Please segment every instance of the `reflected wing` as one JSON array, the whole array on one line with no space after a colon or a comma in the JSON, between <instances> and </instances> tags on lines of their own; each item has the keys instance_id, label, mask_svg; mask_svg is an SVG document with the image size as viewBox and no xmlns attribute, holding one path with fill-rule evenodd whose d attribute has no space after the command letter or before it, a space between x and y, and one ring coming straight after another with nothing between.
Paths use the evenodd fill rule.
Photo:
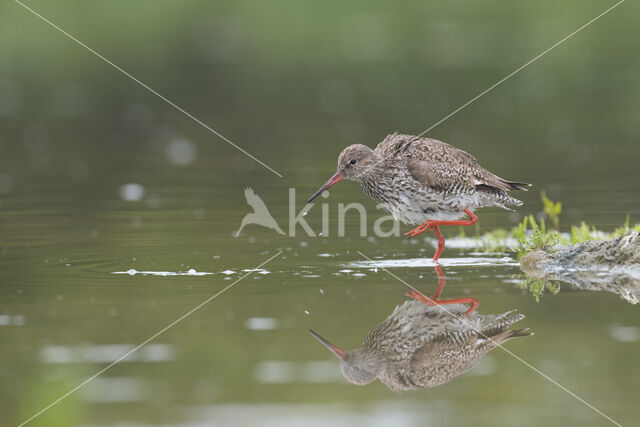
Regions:
<instances>
[{"instance_id":1,"label":"reflected wing","mask_svg":"<svg viewBox=\"0 0 640 427\"><path fill-rule=\"evenodd\" d=\"M423 382L429 382L440 383L448 381L456 376L465 372L474 365L478 355L476 349L478 338L474 335L470 335L459 340L454 341L448 339L438 340L434 342L427 343L416 351L412 357L410 366L413 372L419 376L423 377Z\"/></svg>"},{"instance_id":2,"label":"reflected wing","mask_svg":"<svg viewBox=\"0 0 640 427\"><path fill-rule=\"evenodd\" d=\"M397 361L384 370L379 379L394 391L406 391L433 387L447 382L471 368L477 360L476 353L472 352L470 344L464 344L446 340L427 343L414 352L413 356L405 361Z\"/></svg>"}]
</instances>

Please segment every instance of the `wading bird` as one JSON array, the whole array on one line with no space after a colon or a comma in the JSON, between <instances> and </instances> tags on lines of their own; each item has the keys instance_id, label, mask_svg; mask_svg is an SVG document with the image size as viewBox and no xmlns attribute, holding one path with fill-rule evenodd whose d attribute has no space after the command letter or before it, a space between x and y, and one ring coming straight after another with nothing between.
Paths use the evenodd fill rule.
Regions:
<instances>
[{"instance_id":1,"label":"wading bird","mask_svg":"<svg viewBox=\"0 0 640 427\"><path fill-rule=\"evenodd\" d=\"M478 165L474 157L466 152L438 140L394 133L388 136L373 150L365 145L355 144L344 149L338 159L337 171L308 201L309 203L324 191L344 178L358 182L366 194L389 210L397 221L418 226L404 235L410 237L415 237L428 230L433 230L438 238L438 246L433 260L437 261L444 247L445 241L438 225L473 225L478 221L474 212L477 208L496 206L507 209L510 205L519 206L523 203L507 194L512 190L525 190L530 184L504 180ZM470 219L460 221L466 214Z\"/></svg>"},{"instance_id":2,"label":"wading bird","mask_svg":"<svg viewBox=\"0 0 640 427\"><path fill-rule=\"evenodd\" d=\"M378 379L393 391L403 391L434 387L450 381L470 369L486 354L509 339L533 335L526 329L507 329L525 316L511 311L496 315L484 315L474 312L465 315L465 305L452 303L445 308L440 305L425 305L419 299L405 302L399 306L381 323L368 333L361 348L351 351L344 351L311 330L311 334L340 359L341 373L352 384L364 385Z\"/></svg>"}]
</instances>

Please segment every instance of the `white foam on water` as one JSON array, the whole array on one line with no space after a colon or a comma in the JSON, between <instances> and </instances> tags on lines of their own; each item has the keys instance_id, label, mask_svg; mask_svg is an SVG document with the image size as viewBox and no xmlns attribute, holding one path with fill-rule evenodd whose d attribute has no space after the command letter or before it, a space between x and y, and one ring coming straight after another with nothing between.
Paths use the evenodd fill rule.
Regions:
<instances>
[{"instance_id":1,"label":"white foam on water","mask_svg":"<svg viewBox=\"0 0 640 427\"><path fill-rule=\"evenodd\" d=\"M255 272L259 274L266 275L271 273L271 272L265 269L260 268L258 269L245 269L241 271L246 272Z\"/></svg>"},{"instance_id":2,"label":"white foam on water","mask_svg":"<svg viewBox=\"0 0 640 427\"><path fill-rule=\"evenodd\" d=\"M394 259L390 260L358 261L343 265L346 267L357 268L386 268L407 267L411 268L426 267L435 267L436 265L447 266L490 266L501 265L518 266L519 264L515 259L508 257L491 258L487 257L461 257L459 258L440 258L437 263L428 258Z\"/></svg>"},{"instance_id":3,"label":"white foam on water","mask_svg":"<svg viewBox=\"0 0 640 427\"><path fill-rule=\"evenodd\" d=\"M511 237L502 238L497 240L488 236L481 236L479 237L458 237L448 238L446 241L446 247L450 248L463 249L486 248L499 248L504 247L508 249L515 249L519 248L520 244L515 238ZM427 239L434 248L437 247L437 239Z\"/></svg>"},{"instance_id":4,"label":"white foam on water","mask_svg":"<svg viewBox=\"0 0 640 427\"><path fill-rule=\"evenodd\" d=\"M126 271L116 271L111 274L125 274L133 276L136 275L145 275L158 276L203 276L216 274L211 272L200 272L193 269L186 271L176 271L178 272L170 271L139 271L134 269L130 269Z\"/></svg>"}]
</instances>

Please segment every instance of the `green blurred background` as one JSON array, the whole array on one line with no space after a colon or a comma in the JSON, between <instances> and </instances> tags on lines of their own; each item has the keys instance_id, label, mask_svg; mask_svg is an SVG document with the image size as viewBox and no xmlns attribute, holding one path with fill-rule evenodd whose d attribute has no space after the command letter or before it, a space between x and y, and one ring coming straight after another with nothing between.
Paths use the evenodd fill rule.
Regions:
<instances>
[{"instance_id":1,"label":"green blurred background","mask_svg":"<svg viewBox=\"0 0 640 427\"><path fill-rule=\"evenodd\" d=\"M335 361L305 332L309 326L348 349L357 347L366 333L403 300L404 286L381 271L339 272L361 258L355 251L384 258L430 257L432 249L425 241L360 238L355 216L345 238L336 238L336 203L363 202L375 219L382 215L355 184L339 184L331 194L331 236L308 238L299 227L295 238L251 225L236 239L232 235L249 209L242 190L253 187L286 231L288 188L296 188L297 206L334 172L338 152L352 142L374 146L392 131L418 134L615 3L602 1L528 2L487 1L317 2L295 1L28 1L27 5L284 175L278 177L12 1L0 2L0 377L0 425L16 425L128 350L280 250L285 254L264 267L271 273L252 276L153 342L161 346L136 360L124 361L35 420L30 425L296 425L300 424L489 425L600 425L607 421L499 350L475 371L435 390L395 395L379 384L358 388L342 381ZM583 220L609 231L630 215L632 223L640 221L640 105L638 5L628 1L428 133L475 155L480 164L506 178L535 183L518 214L489 209L480 213L480 230L509 225L540 210L539 189L565 205L562 229ZM564 291L537 303L514 284L517 266L447 267L449 297L470 293L480 299L482 313L499 313L516 307L529 318L521 323L537 332L535 338L509 343L509 348L621 423L636 421L640 374L636 362L640 336L637 309L613 295ZM393 272L427 292L436 282L431 269L399 268ZM201 277L113 275L126 270L185 271L191 268L216 274ZM317 232L321 219L318 206L307 217ZM267 331L253 328L251 318L267 318ZM466 251L448 249L444 256L472 256Z\"/></svg>"}]
</instances>

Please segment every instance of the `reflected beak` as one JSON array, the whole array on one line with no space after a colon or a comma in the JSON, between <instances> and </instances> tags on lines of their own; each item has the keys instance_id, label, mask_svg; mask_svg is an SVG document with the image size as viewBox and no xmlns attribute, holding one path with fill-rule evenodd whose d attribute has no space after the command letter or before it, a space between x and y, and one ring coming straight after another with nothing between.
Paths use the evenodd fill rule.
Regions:
<instances>
[{"instance_id":1,"label":"reflected beak","mask_svg":"<svg viewBox=\"0 0 640 427\"><path fill-rule=\"evenodd\" d=\"M330 187L337 183L338 182L343 178L343 174L342 174L338 172L332 176L324 185L307 200L308 204Z\"/></svg>"},{"instance_id":2,"label":"reflected beak","mask_svg":"<svg viewBox=\"0 0 640 427\"><path fill-rule=\"evenodd\" d=\"M309 330L310 333L328 349L335 355L339 358L343 360L346 360L346 355L344 351L332 344L316 333L312 330Z\"/></svg>"}]
</instances>

